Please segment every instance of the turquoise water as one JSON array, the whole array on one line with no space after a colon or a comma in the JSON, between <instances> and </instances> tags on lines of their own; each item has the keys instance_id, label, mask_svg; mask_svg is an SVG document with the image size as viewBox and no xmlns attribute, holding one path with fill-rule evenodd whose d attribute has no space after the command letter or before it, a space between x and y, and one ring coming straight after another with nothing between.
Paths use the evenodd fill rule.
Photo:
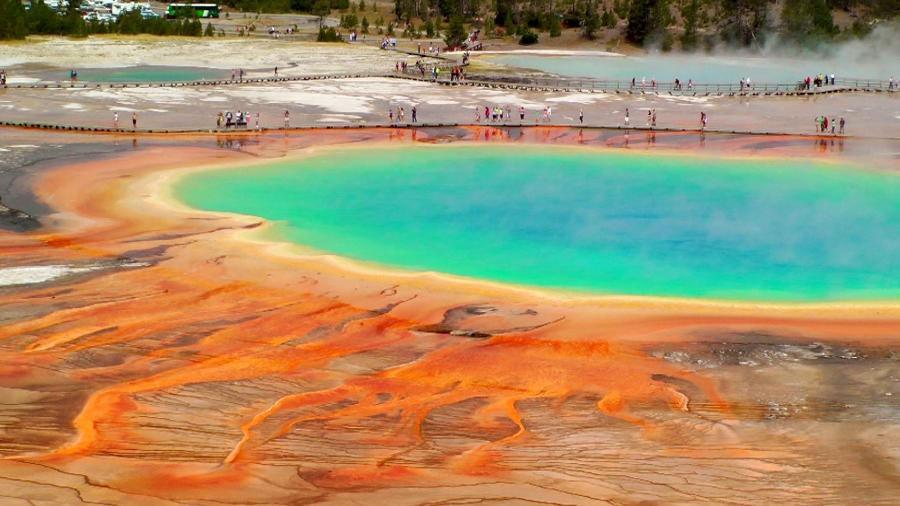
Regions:
<instances>
[{"instance_id":1,"label":"turquoise water","mask_svg":"<svg viewBox=\"0 0 900 506\"><path fill-rule=\"evenodd\" d=\"M138 66L134 67L110 68L97 68L77 69L79 81L98 82L170 82L193 81L208 79L218 79L230 77L230 73L220 70L203 68L168 66ZM70 74L66 70L63 76L57 79L68 80Z\"/></svg>"},{"instance_id":2,"label":"turquoise water","mask_svg":"<svg viewBox=\"0 0 900 506\"><path fill-rule=\"evenodd\" d=\"M732 299L814 301L900 298L900 178L896 175L786 160L739 160L536 146L403 146L326 152L304 159L239 170L210 171L189 175L176 186L176 197L197 208L257 215L278 222L278 236L326 252L416 271L429 270L517 284L601 293Z\"/></svg>"},{"instance_id":3,"label":"turquoise water","mask_svg":"<svg viewBox=\"0 0 900 506\"><path fill-rule=\"evenodd\" d=\"M648 85L651 80L670 82L677 77L686 82L690 78L696 83L719 84L736 84L743 78L749 77L753 83L793 83L819 73L835 73L836 78L867 78L887 80L897 68L896 64L886 65L865 60L824 60L820 58L793 59L749 56L657 55L618 57L590 56L544 56L523 54L490 56L490 61L517 67L534 69L565 76L594 78L614 80L626 80L646 78Z\"/></svg>"}]
</instances>

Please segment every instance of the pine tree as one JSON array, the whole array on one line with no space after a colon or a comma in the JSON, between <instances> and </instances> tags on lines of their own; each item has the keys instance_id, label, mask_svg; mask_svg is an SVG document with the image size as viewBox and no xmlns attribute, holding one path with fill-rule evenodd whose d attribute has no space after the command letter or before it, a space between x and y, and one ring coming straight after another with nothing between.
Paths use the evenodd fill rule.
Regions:
<instances>
[{"instance_id":1,"label":"pine tree","mask_svg":"<svg viewBox=\"0 0 900 506\"><path fill-rule=\"evenodd\" d=\"M463 20L461 16L457 15L452 17L444 38L445 43L450 47L459 47L468 37L468 36L463 25Z\"/></svg>"},{"instance_id":2,"label":"pine tree","mask_svg":"<svg viewBox=\"0 0 900 506\"><path fill-rule=\"evenodd\" d=\"M682 16L684 20L684 32L681 37L681 44L684 49L693 49L697 43L697 27L700 9L700 0L690 0L682 7Z\"/></svg>"},{"instance_id":3,"label":"pine tree","mask_svg":"<svg viewBox=\"0 0 900 506\"><path fill-rule=\"evenodd\" d=\"M28 31L26 24L26 12L22 4L19 0L0 0L0 39L22 39L27 35Z\"/></svg>"},{"instance_id":4,"label":"pine tree","mask_svg":"<svg viewBox=\"0 0 900 506\"><path fill-rule=\"evenodd\" d=\"M557 37L561 36L561 28L562 30L561 22L558 15L554 13L549 14L548 29L549 33L551 37Z\"/></svg>"},{"instance_id":5,"label":"pine tree","mask_svg":"<svg viewBox=\"0 0 900 506\"><path fill-rule=\"evenodd\" d=\"M600 18L597 12L597 7L594 2L588 1L585 7L585 10L582 27L582 36L587 39L592 40L596 37L596 32L600 27Z\"/></svg>"},{"instance_id":6,"label":"pine tree","mask_svg":"<svg viewBox=\"0 0 900 506\"><path fill-rule=\"evenodd\" d=\"M642 44L653 28L652 21L653 8L654 4L653 0L631 0L631 3L627 19L628 23L626 31L626 38L630 41L637 44Z\"/></svg>"}]
</instances>

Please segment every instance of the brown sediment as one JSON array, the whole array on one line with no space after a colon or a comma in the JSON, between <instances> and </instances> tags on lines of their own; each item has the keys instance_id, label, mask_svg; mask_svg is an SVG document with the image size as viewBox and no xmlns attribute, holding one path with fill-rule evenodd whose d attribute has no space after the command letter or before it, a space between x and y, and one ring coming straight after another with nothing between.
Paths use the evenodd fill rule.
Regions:
<instances>
[{"instance_id":1,"label":"brown sediment","mask_svg":"<svg viewBox=\"0 0 900 506\"><path fill-rule=\"evenodd\" d=\"M834 427L855 428L852 444L890 462L891 446L879 445L879 433L893 434L892 424L877 416L851 416L863 400L889 410L891 399L878 389L896 351L900 314L899 303L780 305L642 298L593 298L530 290L439 275L395 272L265 242L255 233L265 226L252 217L202 212L173 204L163 196L167 181L190 167L220 166L279 156L305 146L359 142L463 141L583 143L578 131L550 128L527 130L520 139L505 129L478 128L431 131L367 130L264 137L238 151L200 146L154 147L102 161L79 163L48 172L36 183L35 192L57 211L40 231L24 234L0 233L0 252L10 265L87 264L116 260L121 264L39 285L0 289L0 400L14 408L0 435L0 497L51 497L58 503L170 504L174 501L243 504L359 503L446 504L474 501L567 504L657 502L850 502L858 498L887 503L898 492L887 465L857 465L834 443L850 436ZM756 155L758 139L710 135L705 148L735 156ZM810 146L767 137L766 154L810 156ZM658 134L672 150L695 148L693 137ZM601 133L586 144L618 146L619 134ZM834 374L855 384L854 390L822 380ZM865 483L864 495L850 485ZM858 144L847 151L872 151Z\"/></svg>"}]
</instances>

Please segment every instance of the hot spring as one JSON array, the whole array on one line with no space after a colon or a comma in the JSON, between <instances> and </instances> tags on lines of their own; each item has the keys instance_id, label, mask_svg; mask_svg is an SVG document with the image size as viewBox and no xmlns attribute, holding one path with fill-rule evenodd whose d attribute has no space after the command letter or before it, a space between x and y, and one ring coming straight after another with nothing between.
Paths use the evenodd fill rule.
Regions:
<instances>
[{"instance_id":1,"label":"hot spring","mask_svg":"<svg viewBox=\"0 0 900 506\"><path fill-rule=\"evenodd\" d=\"M407 146L332 148L302 158L243 169L226 169L191 173L175 186L175 197L196 208L259 216L275 222L275 236L321 251L408 271L432 271L505 283L591 293L741 300L810 301L897 299L900 292L900 180L896 175L853 166L789 159L754 158L738 159L568 147L460 145L446 146Z\"/></svg>"},{"instance_id":2,"label":"hot spring","mask_svg":"<svg viewBox=\"0 0 900 506\"><path fill-rule=\"evenodd\" d=\"M223 70L195 67L165 66L142 65L130 67L104 68L93 68L77 69L79 81L100 82L173 82L195 81L211 79L225 79L230 77L230 73ZM55 80L69 80L68 69L64 72L58 71L53 76Z\"/></svg>"},{"instance_id":3,"label":"hot spring","mask_svg":"<svg viewBox=\"0 0 900 506\"><path fill-rule=\"evenodd\" d=\"M763 56L709 55L665 55L651 54L643 56L604 56L588 55L566 56L545 56L525 54L507 54L488 57L490 61L511 66L538 70L564 76L629 81L633 78L669 82L677 78L686 82L689 78L696 83L735 84L748 76L752 82L790 84L821 73L835 73L837 78L857 78L886 80L898 70L895 65L887 65L882 60L811 58L783 58Z\"/></svg>"}]
</instances>

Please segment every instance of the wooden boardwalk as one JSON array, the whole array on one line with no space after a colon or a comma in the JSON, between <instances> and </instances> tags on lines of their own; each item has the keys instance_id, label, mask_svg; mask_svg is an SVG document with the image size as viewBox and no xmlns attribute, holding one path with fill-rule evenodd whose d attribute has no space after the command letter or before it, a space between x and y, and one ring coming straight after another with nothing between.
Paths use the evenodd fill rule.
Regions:
<instances>
[{"instance_id":1,"label":"wooden boardwalk","mask_svg":"<svg viewBox=\"0 0 900 506\"><path fill-rule=\"evenodd\" d=\"M238 80L223 79L165 82L82 82L60 81L2 85L0 89L29 89L33 90L72 89L160 88L236 86L258 84L273 84L322 80L379 78L412 80L448 86L465 86L522 91L599 93L631 95L717 97L815 96L839 93L897 93L897 87L892 88L887 81L852 79L839 80L835 86L825 86L808 90L798 89L798 83L757 83L752 88L742 87L736 84L693 84L690 89L686 86L677 87L672 83L658 83L654 86L631 86L630 81L618 81L566 78L521 77L513 78L478 76L460 81L451 81L445 69L436 80L431 78L427 70L423 76L415 67L409 67L405 73L392 72L358 73L337 73L278 77L250 78ZM438 64L439 68L446 69L455 65L451 62Z\"/></svg>"},{"instance_id":2,"label":"wooden boardwalk","mask_svg":"<svg viewBox=\"0 0 900 506\"><path fill-rule=\"evenodd\" d=\"M858 138L888 140L900 140L900 137L863 137L848 135L819 134L750 130L706 129L675 127L651 127L570 123L552 122L548 123L490 122L485 123L467 122L426 122L397 124L383 123L336 124L324 125L320 123L299 125L286 128L245 127L237 128L140 129L114 128L22 122L0 121L0 128L32 129L76 133L89 133L132 136L133 135L249 135L269 133L298 133L310 130L404 129L464 128L522 129L527 128L567 128L571 129L620 131L625 134L632 132L639 133L665 133L720 134L766 136L786 136L831 139L849 139Z\"/></svg>"}]
</instances>

